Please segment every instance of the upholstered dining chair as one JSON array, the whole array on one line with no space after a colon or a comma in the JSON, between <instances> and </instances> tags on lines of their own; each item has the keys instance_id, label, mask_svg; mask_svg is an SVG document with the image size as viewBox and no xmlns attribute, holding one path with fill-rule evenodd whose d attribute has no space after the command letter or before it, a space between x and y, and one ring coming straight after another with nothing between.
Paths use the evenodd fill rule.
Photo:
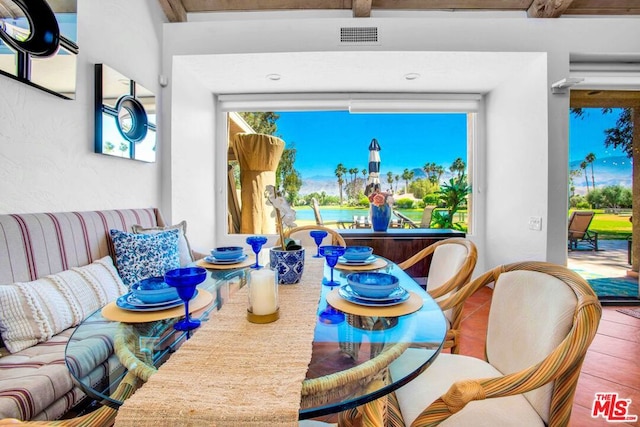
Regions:
<instances>
[{"instance_id":1,"label":"upholstered dining chair","mask_svg":"<svg viewBox=\"0 0 640 427\"><path fill-rule=\"evenodd\" d=\"M566 426L569 422L576 385L586 352L596 333L602 310L596 295L583 278L565 267L543 262L521 262L498 267L480 276L442 303L444 309L455 306L486 285L495 282L488 322L485 348L486 360L460 355L442 353L428 369L395 392L404 423L413 427L434 426ZM401 357L412 357L411 348Z\"/></svg>"},{"instance_id":2,"label":"upholstered dining chair","mask_svg":"<svg viewBox=\"0 0 640 427\"><path fill-rule=\"evenodd\" d=\"M316 245L314 239L309 235L309 231L314 230L322 230L328 233L323 242L324 245L329 244L333 245L346 246L344 239L336 230L324 226L316 225L305 225L292 228L286 234L285 238L299 239L301 242L301 246L306 247L315 247ZM280 246L280 239L278 239L275 246Z\"/></svg>"},{"instance_id":3,"label":"upholstered dining chair","mask_svg":"<svg viewBox=\"0 0 640 427\"><path fill-rule=\"evenodd\" d=\"M428 274L426 286L427 292L439 303L451 293L469 282L477 261L477 248L470 240L463 238L452 238L439 241L423 249L408 259L398 264L399 267L405 270L419 262L423 262L431 256L431 262ZM458 340L463 303L445 310L445 315L449 324L449 328L445 342L444 348L450 348L452 353L459 353Z\"/></svg>"}]
</instances>

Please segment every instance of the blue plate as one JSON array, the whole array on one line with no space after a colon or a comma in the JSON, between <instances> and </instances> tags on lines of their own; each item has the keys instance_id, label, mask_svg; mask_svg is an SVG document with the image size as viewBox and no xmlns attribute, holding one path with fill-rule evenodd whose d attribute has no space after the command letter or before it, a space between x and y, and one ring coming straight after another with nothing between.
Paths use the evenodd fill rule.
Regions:
<instances>
[{"instance_id":1,"label":"blue plate","mask_svg":"<svg viewBox=\"0 0 640 427\"><path fill-rule=\"evenodd\" d=\"M182 305L183 303L182 299L167 302L162 304L146 304L139 302L143 305L135 305L130 303L129 298L133 296L130 292L119 297L116 301L116 306L122 309L130 311L140 311L145 312L154 311L158 311L176 307ZM197 295L198 291L196 289L196 293L194 295L194 299Z\"/></svg>"},{"instance_id":2,"label":"blue plate","mask_svg":"<svg viewBox=\"0 0 640 427\"><path fill-rule=\"evenodd\" d=\"M338 287L338 294L347 301L360 305L367 306L391 306L400 304L406 301L410 297L410 293L401 287L394 291L387 297L383 299L377 299L362 297L355 293L348 284Z\"/></svg>"},{"instance_id":3,"label":"blue plate","mask_svg":"<svg viewBox=\"0 0 640 427\"><path fill-rule=\"evenodd\" d=\"M239 263L243 261L247 258L247 254L243 254L243 255L237 258L233 259L226 259L224 260L218 259L212 256L205 256L204 259L207 262L212 264L223 265L234 264Z\"/></svg>"},{"instance_id":4,"label":"blue plate","mask_svg":"<svg viewBox=\"0 0 640 427\"><path fill-rule=\"evenodd\" d=\"M359 265L367 265L371 264L376 261L377 257L378 256L372 255L367 258L363 260L348 260L342 256L338 258L338 263L341 264L354 266Z\"/></svg>"}]
</instances>

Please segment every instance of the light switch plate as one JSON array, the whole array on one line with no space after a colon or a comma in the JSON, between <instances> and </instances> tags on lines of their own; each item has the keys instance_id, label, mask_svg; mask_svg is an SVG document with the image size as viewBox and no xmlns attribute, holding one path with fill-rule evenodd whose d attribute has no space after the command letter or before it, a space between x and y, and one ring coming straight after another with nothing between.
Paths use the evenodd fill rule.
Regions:
<instances>
[{"instance_id":1,"label":"light switch plate","mask_svg":"<svg viewBox=\"0 0 640 427\"><path fill-rule=\"evenodd\" d=\"M541 231L541 226L542 218L540 217L535 216L531 216L529 220L529 229L532 230L537 231Z\"/></svg>"}]
</instances>

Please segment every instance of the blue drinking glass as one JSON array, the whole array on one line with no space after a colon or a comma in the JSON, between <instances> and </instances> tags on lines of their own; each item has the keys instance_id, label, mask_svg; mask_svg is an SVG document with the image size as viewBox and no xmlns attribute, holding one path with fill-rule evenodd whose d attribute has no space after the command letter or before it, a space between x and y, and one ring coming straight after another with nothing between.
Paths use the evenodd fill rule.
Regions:
<instances>
[{"instance_id":1,"label":"blue drinking glass","mask_svg":"<svg viewBox=\"0 0 640 427\"><path fill-rule=\"evenodd\" d=\"M167 271L164 276L164 280L168 285L176 288L179 296L184 303L185 309L185 318L174 325L174 329L182 331L189 331L195 329L200 326L201 322L197 319L191 319L189 313L189 302L194 296L196 290L196 286L205 280L207 272L204 268L198 267L186 267Z\"/></svg>"},{"instance_id":2,"label":"blue drinking glass","mask_svg":"<svg viewBox=\"0 0 640 427\"><path fill-rule=\"evenodd\" d=\"M311 232L310 230L310 235L314 240L317 246L317 253L312 257L318 258L322 257L319 252L319 247L323 240L328 234L328 232L323 230L312 230Z\"/></svg>"},{"instance_id":3,"label":"blue drinking glass","mask_svg":"<svg viewBox=\"0 0 640 427\"><path fill-rule=\"evenodd\" d=\"M319 252L321 256L324 256L330 268L330 280L323 278L322 284L329 286L337 286L341 284L333 279L334 268L337 263L339 257L343 255L345 251L345 247L341 246L335 246L327 245L319 247Z\"/></svg>"},{"instance_id":4,"label":"blue drinking glass","mask_svg":"<svg viewBox=\"0 0 640 427\"><path fill-rule=\"evenodd\" d=\"M263 236L250 236L246 238L246 243L250 245L252 249L255 254L255 264L250 268L259 269L263 267L259 265L259 254L263 245L267 242L267 238Z\"/></svg>"}]
</instances>

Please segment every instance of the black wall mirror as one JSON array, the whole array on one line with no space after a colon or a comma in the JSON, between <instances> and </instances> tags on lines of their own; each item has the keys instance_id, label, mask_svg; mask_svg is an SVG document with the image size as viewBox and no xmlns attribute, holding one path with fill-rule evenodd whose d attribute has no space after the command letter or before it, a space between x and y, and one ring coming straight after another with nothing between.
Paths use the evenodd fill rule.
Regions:
<instances>
[{"instance_id":1,"label":"black wall mirror","mask_svg":"<svg viewBox=\"0 0 640 427\"><path fill-rule=\"evenodd\" d=\"M79 50L77 43L77 25L76 0L0 0L0 73L60 97L74 100L76 89L76 57Z\"/></svg>"},{"instance_id":2,"label":"black wall mirror","mask_svg":"<svg viewBox=\"0 0 640 427\"><path fill-rule=\"evenodd\" d=\"M148 162L154 162L156 158L156 100L154 94L136 82L126 77L117 71L103 64L95 64L95 151L98 153Z\"/></svg>"}]
</instances>

